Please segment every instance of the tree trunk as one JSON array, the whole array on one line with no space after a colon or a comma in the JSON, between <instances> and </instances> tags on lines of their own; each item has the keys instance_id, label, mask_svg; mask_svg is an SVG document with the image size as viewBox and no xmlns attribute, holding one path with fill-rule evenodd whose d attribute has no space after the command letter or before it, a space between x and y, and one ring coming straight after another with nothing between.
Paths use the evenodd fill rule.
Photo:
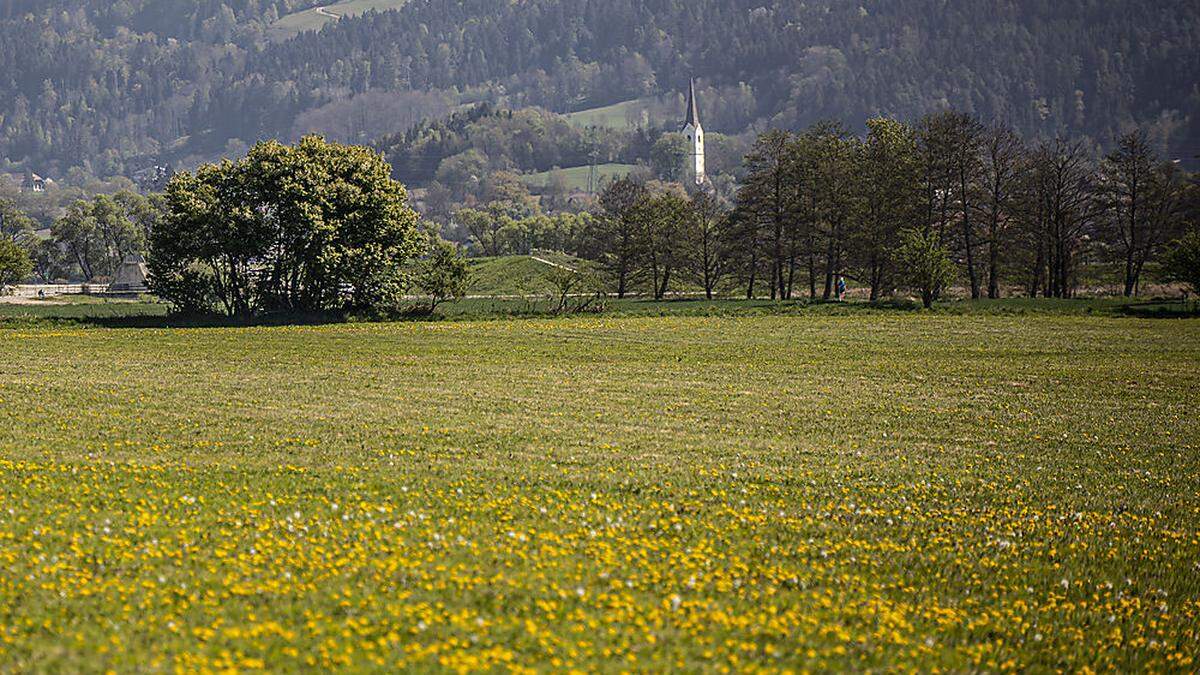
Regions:
<instances>
[{"instance_id":1,"label":"tree trunk","mask_svg":"<svg viewBox=\"0 0 1200 675\"><path fill-rule=\"evenodd\" d=\"M834 252L834 241L831 227L831 234L827 244L825 277L823 293L822 299L827 301L831 299L833 288L833 281L835 269Z\"/></svg>"},{"instance_id":2,"label":"tree trunk","mask_svg":"<svg viewBox=\"0 0 1200 675\"><path fill-rule=\"evenodd\" d=\"M663 270L661 286L657 289L656 298L660 300L664 298L667 291L671 272L670 266L668 264Z\"/></svg>"},{"instance_id":3,"label":"tree trunk","mask_svg":"<svg viewBox=\"0 0 1200 675\"><path fill-rule=\"evenodd\" d=\"M988 282L988 299L996 299L1000 298L999 281L999 268L998 264L999 252L999 205L994 199L991 220L989 227L989 259Z\"/></svg>"},{"instance_id":4,"label":"tree trunk","mask_svg":"<svg viewBox=\"0 0 1200 675\"><path fill-rule=\"evenodd\" d=\"M810 239L809 253L807 259L807 268L810 296L810 300L815 300L817 295L816 273L815 243Z\"/></svg>"},{"instance_id":5,"label":"tree trunk","mask_svg":"<svg viewBox=\"0 0 1200 675\"><path fill-rule=\"evenodd\" d=\"M1134 293L1136 282L1137 281L1135 272L1134 251L1131 246L1126 256L1124 283L1124 297L1131 297Z\"/></svg>"}]
</instances>

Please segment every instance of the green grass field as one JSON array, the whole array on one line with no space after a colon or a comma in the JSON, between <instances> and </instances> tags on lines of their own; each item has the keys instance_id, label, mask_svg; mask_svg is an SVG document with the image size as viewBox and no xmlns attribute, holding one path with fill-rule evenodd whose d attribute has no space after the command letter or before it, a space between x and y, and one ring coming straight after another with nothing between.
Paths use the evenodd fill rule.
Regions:
<instances>
[{"instance_id":1,"label":"green grass field","mask_svg":"<svg viewBox=\"0 0 1200 675\"><path fill-rule=\"evenodd\" d=\"M282 17L270 26L271 38L277 40L287 39L305 31L318 30L329 22L336 20L335 17L354 16L371 10L382 11L399 8L406 4L408 0L347 0L340 2L333 2L323 7L324 13L315 8L293 13Z\"/></svg>"},{"instance_id":2,"label":"green grass field","mask_svg":"<svg viewBox=\"0 0 1200 675\"><path fill-rule=\"evenodd\" d=\"M256 668L649 670L1157 670L1193 671L1200 646L1200 421L1200 320L978 313L965 304L961 313L863 312L851 306L812 308L801 314L544 319L201 329L113 329L29 321L0 330L0 669L68 671Z\"/></svg>"},{"instance_id":3,"label":"green grass field","mask_svg":"<svg viewBox=\"0 0 1200 675\"><path fill-rule=\"evenodd\" d=\"M597 191L602 187L604 180L611 180L623 177L635 169L637 165L617 163L606 163L596 165L596 183L594 187ZM564 174L568 188L573 191L582 191L587 190L591 167L586 165L561 169L557 170ZM548 183L553 171L547 171L520 175L521 180L531 189L544 188Z\"/></svg>"}]
</instances>

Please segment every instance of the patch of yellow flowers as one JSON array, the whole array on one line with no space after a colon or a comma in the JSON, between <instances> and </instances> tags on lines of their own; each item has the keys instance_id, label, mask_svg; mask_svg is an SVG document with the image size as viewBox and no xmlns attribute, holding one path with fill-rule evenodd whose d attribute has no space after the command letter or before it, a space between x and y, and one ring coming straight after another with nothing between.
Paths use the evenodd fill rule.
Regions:
<instances>
[{"instance_id":1,"label":"patch of yellow flowers","mask_svg":"<svg viewBox=\"0 0 1200 675\"><path fill-rule=\"evenodd\" d=\"M834 485L764 470L698 470L686 484L621 480L475 479L431 471L410 475L373 468L239 470L178 465L0 461L0 669L203 671L351 668L365 670L646 670L795 671L856 669L943 670L1196 670L1200 639L1200 521L1135 510L1070 511L1006 485L974 486L991 497L963 498L970 486L927 481L893 485L848 477Z\"/></svg>"}]
</instances>

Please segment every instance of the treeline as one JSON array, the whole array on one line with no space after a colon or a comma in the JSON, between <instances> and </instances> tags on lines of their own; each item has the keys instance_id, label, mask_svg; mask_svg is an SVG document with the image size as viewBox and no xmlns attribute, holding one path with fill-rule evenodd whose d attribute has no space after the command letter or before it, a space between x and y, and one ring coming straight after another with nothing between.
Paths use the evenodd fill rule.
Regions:
<instances>
[{"instance_id":1,"label":"treeline","mask_svg":"<svg viewBox=\"0 0 1200 675\"><path fill-rule=\"evenodd\" d=\"M902 287L916 291L929 303L959 281L973 299L1015 293L1033 296L1071 298L1080 288L1086 267L1115 266L1124 295L1136 295L1146 284L1146 270L1169 245L1196 227L1200 206L1200 187L1173 162L1160 160L1140 130L1123 135L1113 151L1096 158L1082 142L1061 139L1027 142L1005 125L986 126L969 114L948 111L926 115L915 126L884 118L869 121L865 137L853 136L838 124L822 123L798 133L776 130L760 135L745 160L745 177L731 204L703 191L688 198L677 189L626 179L611 184L600 196L597 217L576 242L577 252L600 263L618 296L644 287L660 298L680 280L690 280L711 295L722 288L738 287L748 297L831 299L841 276L857 282L874 301Z\"/></svg>"},{"instance_id":2,"label":"treeline","mask_svg":"<svg viewBox=\"0 0 1200 675\"><path fill-rule=\"evenodd\" d=\"M698 76L716 131L739 132L752 125L800 129L822 118L846 119L853 128L878 115L906 120L951 105L988 119L1007 119L1025 135L1087 137L1106 145L1131 124L1146 125L1155 148L1189 159L1198 152L1200 96L1194 74L1200 71L1200 8L1185 0L1159 2L1151 12L1136 1L1092 2L881 0L761 4L755 0L415 0L399 10L347 18L279 44L266 40L267 26L280 15L315 4L304 0L52 2L13 1L0 5L0 157L55 177L80 164L96 175L126 173L165 160L188 161L293 132L306 114L329 126L328 105L370 92L469 93L511 107L536 106L562 112L680 90L690 76ZM379 128L371 121L346 133Z\"/></svg>"}]
</instances>

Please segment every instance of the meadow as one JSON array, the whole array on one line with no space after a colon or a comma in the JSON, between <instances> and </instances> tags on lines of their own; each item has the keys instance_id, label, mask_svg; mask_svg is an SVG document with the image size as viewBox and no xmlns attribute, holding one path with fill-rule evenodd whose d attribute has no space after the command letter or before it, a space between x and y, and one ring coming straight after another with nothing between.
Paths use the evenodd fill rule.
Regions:
<instances>
[{"instance_id":1,"label":"meadow","mask_svg":"<svg viewBox=\"0 0 1200 675\"><path fill-rule=\"evenodd\" d=\"M864 312L838 308L804 313L746 313L191 329L136 329L31 321L0 326L0 670L408 669L753 670L1195 670L1200 649L1200 369L1200 321L1056 313Z\"/></svg>"},{"instance_id":2,"label":"meadow","mask_svg":"<svg viewBox=\"0 0 1200 675\"><path fill-rule=\"evenodd\" d=\"M661 123L666 120L657 119L651 111L656 101L652 96L624 101L601 107L591 108L564 114L571 124L580 127L598 127L619 129L640 126L649 126L653 123Z\"/></svg>"}]
</instances>

